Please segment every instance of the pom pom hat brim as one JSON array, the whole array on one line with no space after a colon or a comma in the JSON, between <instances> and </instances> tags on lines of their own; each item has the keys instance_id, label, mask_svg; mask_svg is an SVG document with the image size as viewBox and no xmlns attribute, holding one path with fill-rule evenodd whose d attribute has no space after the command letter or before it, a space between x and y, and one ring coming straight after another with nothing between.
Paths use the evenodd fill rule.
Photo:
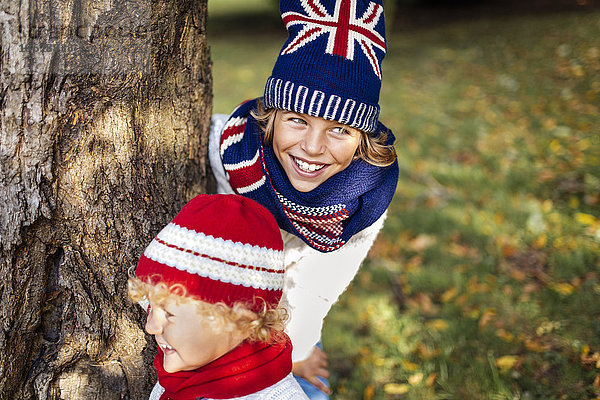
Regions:
<instances>
[{"instance_id":1,"label":"pom pom hat brim","mask_svg":"<svg viewBox=\"0 0 600 400\"><path fill-rule=\"evenodd\" d=\"M282 238L276 221L269 211L251 199L236 195L199 195L186 204L173 220L155 237L139 260L136 275L139 279L155 283L162 282L169 286L179 284L185 287L188 295L209 303L222 302L229 306L241 301L254 311L260 310L265 302L269 308L277 306L282 296L284 271Z\"/></svg>"},{"instance_id":2,"label":"pom pom hat brim","mask_svg":"<svg viewBox=\"0 0 600 400\"><path fill-rule=\"evenodd\" d=\"M381 0L280 0L280 8L282 19L289 33L274 66L272 73L266 83L263 101L266 108L278 108L339 122L369 133L376 133L380 108L378 104L382 78L381 64L386 52L384 14Z\"/></svg>"}]
</instances>

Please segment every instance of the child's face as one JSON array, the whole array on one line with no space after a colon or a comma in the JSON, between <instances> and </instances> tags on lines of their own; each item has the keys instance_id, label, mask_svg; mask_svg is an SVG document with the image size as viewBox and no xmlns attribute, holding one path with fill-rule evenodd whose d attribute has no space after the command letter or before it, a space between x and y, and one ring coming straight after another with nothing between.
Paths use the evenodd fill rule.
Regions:
<instances>
[{"instance_id":1,"label":"child's face","mask_svg":"<svg viewBox=\"0 0 600 400\"><path fill-rule=\"evenodd\" d=\"M154 335L156 342L161 348L164 354L163 368L169 373L180 371L187 371L196 369L218 358L236 347L243 339L240 334L225 332L215 332L208 323L205 316L201 315L193 303L186 302L179 304L168 300L160 304L150 303L150 310L148 314L145 329L149 334Z\"/></svg>"},{"instance_id":2,"label":"child's face","mask_svg":"<svg viewBox=\"0 0 600 400\"><path fill-rule=\"evenodd\" d=\"M360 131L334 121L329 121L324 119L282 110L278 110L275 117L273 143L273 149L279 161L286 173L293 187L300 192L308 192L316 188L330 177L343 170L350 164L359 145L362 133Z\"/></svg>"}]
</instances>

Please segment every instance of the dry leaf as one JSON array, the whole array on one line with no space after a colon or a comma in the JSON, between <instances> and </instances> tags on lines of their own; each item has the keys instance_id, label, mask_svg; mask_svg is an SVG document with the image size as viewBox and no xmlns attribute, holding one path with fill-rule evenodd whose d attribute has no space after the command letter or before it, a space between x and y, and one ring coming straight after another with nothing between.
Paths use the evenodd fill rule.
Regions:
<instances>
[{"instance_id":1,"label":"dry leaf","mask_svg":"<svg viewBox=\"0 0 600 400\"><path fill-rule=\"evenodd\" d=\"M425 384L426 382L426 386L431 387L435 384L435 380L437 379L437 373L431 373L427 378Z\"/></svg>"},{"instance_id":2,"label":"dry leaf","mask_svg":"<svg viewBox=\"0 0 600 400\"><path fill-rule=\"evenodd\" d=\"M512 355L506 355L496 359L496 365L500 370L501 372L505 372L514 367L518 360L518 356Z\"/></svg>"},{"instance_id":3,"label":"dry leaf","mask_svg":"<svg viewBox=\"0 0 600 400\"><path fill-rule=\"evenodd\" d=\"M448 329L450 324L446 321L442 319L433 319L435 320L428 321L426 324L427 327L433 329L437 331L444 331Z\"/></svg>"},{"instance_id":4,"label":"dry leaf","mask_svg":"<svg viewBox=\"0 0 600 400\"><path fill-rule=\"evenodd\" d=\"M401 363L403 368L408 371L416 371L419 367L418 365L410 361L406 360L402 360Z\"/></svg>"},{"instance_id":5,"label":"dry leaf","mask_svg":"<svg viewBox=\"0 0 600 400\"><path fill-rule=\"evenodd\" d=\"M420 372L413 375L408 378L408 381L410 385L415 386L422 382L424 375L424 374Z\"/></svg>"},{"instance_id":6,"label":"dry leaf","mask_svg":"<svg viewBox=\"0 0 600 400\"><path fill-rule=\"evenodd\" d=\"M389 383L384 386L384 392L388 394L405 394L409 392L411 387L407 384L405 384Z\"/></svg>"},{"instance_id":7,"label":"dry leaf","mask_svg":"<svg viewBox=\"0 0 600 400\"><path fill-rule=\"evenodd\" d=\"M374 397L375 391L373 385L368 385L365 389L363 399L366 400L370 400Z\"/></svg>"}]
</instances>

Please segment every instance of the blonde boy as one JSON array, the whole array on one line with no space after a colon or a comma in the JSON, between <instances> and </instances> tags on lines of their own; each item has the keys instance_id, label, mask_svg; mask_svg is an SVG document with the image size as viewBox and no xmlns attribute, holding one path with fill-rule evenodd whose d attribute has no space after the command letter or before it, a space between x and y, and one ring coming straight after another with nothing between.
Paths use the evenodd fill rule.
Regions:
<instances>
[{"instance_id":1,"label":"blonde boy","mask_svg":"<svg viewBox=\"0 0 600 400\"><path fill-rule=\"evenodd\" d=\"M150 400L227 399L307 399L291 374L291 342L282 330L286 312L278 307L283 288L283 245L279 229L272 215L255 201L236 195L200 195L189 202L149 245L140 259L135 274L128 284L131 298L145 305L148 313L145 329L157 341L158 351L154 363L158 376L158 381L150 396Z\"/></svg>"}]
</instances>

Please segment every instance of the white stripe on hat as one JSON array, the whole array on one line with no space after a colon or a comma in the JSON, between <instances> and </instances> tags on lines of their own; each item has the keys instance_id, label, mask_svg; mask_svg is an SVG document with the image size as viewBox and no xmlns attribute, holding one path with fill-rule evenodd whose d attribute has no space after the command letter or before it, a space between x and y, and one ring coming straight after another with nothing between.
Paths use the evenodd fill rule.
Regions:
<instances>
[{"instance_id":1,"label":"white stripe on hat","mask_svg":"<svg viewBox=\"0 0 600 400\"><path fill-rule=\"evenodd\" d=\"M340 118L339 122L343 124L349 124L350 117L352 116L352 113L357 102L351 99L346 99Z\"/></svg>"},{"instance_id":2,"label":"white stripe on hat","mask_svg":"<svg viewBox=\"0 0 600 400\"><path fill-rule=\"evenodd\" d=\"M377 122L378 111L377 108L371 105L369 107L369 111L365 125L368 127L375 126L376 128Z\"/></svg>"},{"instance_id":3,"label":"white stripe on hat","mask_svg":"<svg viewBox=\"0 0 600 400\"><path fill-rule=\"evenodd\" d=\"M278 79L277 79L275 83L273 93L275 97L274 101L276 105L279 105L280 103L280 96L281 88L283 81L284 80Z\"/></svg>"},{"instance_id":4,"label":"white stripe on hat","mask_svg":"<svg viewBox=\"0 0 600 400\"><path fill-rule=\"evenodd\" d=\"M145 256L157 262L177 269L192 274L223 282L266 290L281 290L284 274L265 271L261 271L228 264L215 260L167 246L155 240L154 239L144 252Z\"/></svg>"},{"instance_id":5,"label":"white stripe on hat","mask_svg":"<svg viewBox=\"0 0 600 400\"><path fill-rule=\"evenodd\" d=\"M354 126L362 127L363 125L363 120L367 106L363 103L360 103L358 108L355 114L353 122L349 125Z\"/></svg>"},{"instance_id":6,"label":"white stripe on hat","mask_svg":"<svg viewBox=\"0 0 600 400\"><path fill-rule=\"evenodd\" d=\"M306 87L301 85L299 85L296 94L296 99L295 106L294 110L295 112L304 113L304 108L306 103L306 99L310 90ZM298 106L299 101L301 101L300 106Z\"/></svg>"},{"instance_id":7,"label":"white stripe on hat","mask_svg":"<svg viewBox=\"0 0 600 400\"><path fill-rule=\"evenodd\" d=\"M218 280L246 286L251 283L255 283L260 288L275 289L281 286L280 281L283 277L285 269L283 265L283 252L276 250L218 238L188 229L171 222L158 234L156 239L149 245L144 254L150 259L176 268L180 270Z\"/></svg>"},{"instance_id":8,"label":"white stripe on hat","mask_svg":"<svg viewBox=\"0 0 600 400\"><path fill-rule=\"evenodd\" d=\"M329 98L325 111L324 116L325 119L329 119L330 120L334 118L337 112L337 110L342 99L339 96L335 95L331 95Z\"/></svg>"},{"instance_id":9,"label":"white stripe on hat","mask_svg":"<svg viewBox=\"0 0 600 400\"><path fill-rule=\"evenodd\" d=\"M267 83L268 88L266 92L266 93L270 94L264 96L265 105L267 108L274 107L278 107L278 105L274 103L274 98L277 96L274 94L275 88L275 84L278 79L271 77L269 77Z\"/></svg>"},{"instance_id":10,"label":"white stripe on hat","mask_svg":"<svg viewBox=\"0 0 600 400\"><path fill-rule=\"evenodd\" d=\"M323 101L325 98L325 93L321 91L315 90L312 95L307 114L314 116L321 116L320 112Z\"/></svg>"},{"instance_id":11,"label":"white stripe on hat","mask_svg":"<svg viewBox=\"0 0 600 400\"><path fill-rule=\"evenodd\" d=\"M294 83L288 81L287 80L284 86L284 90L282 104L282 108L288 110L291 108L293 97Z\"/></svg>"}]
</instances>

